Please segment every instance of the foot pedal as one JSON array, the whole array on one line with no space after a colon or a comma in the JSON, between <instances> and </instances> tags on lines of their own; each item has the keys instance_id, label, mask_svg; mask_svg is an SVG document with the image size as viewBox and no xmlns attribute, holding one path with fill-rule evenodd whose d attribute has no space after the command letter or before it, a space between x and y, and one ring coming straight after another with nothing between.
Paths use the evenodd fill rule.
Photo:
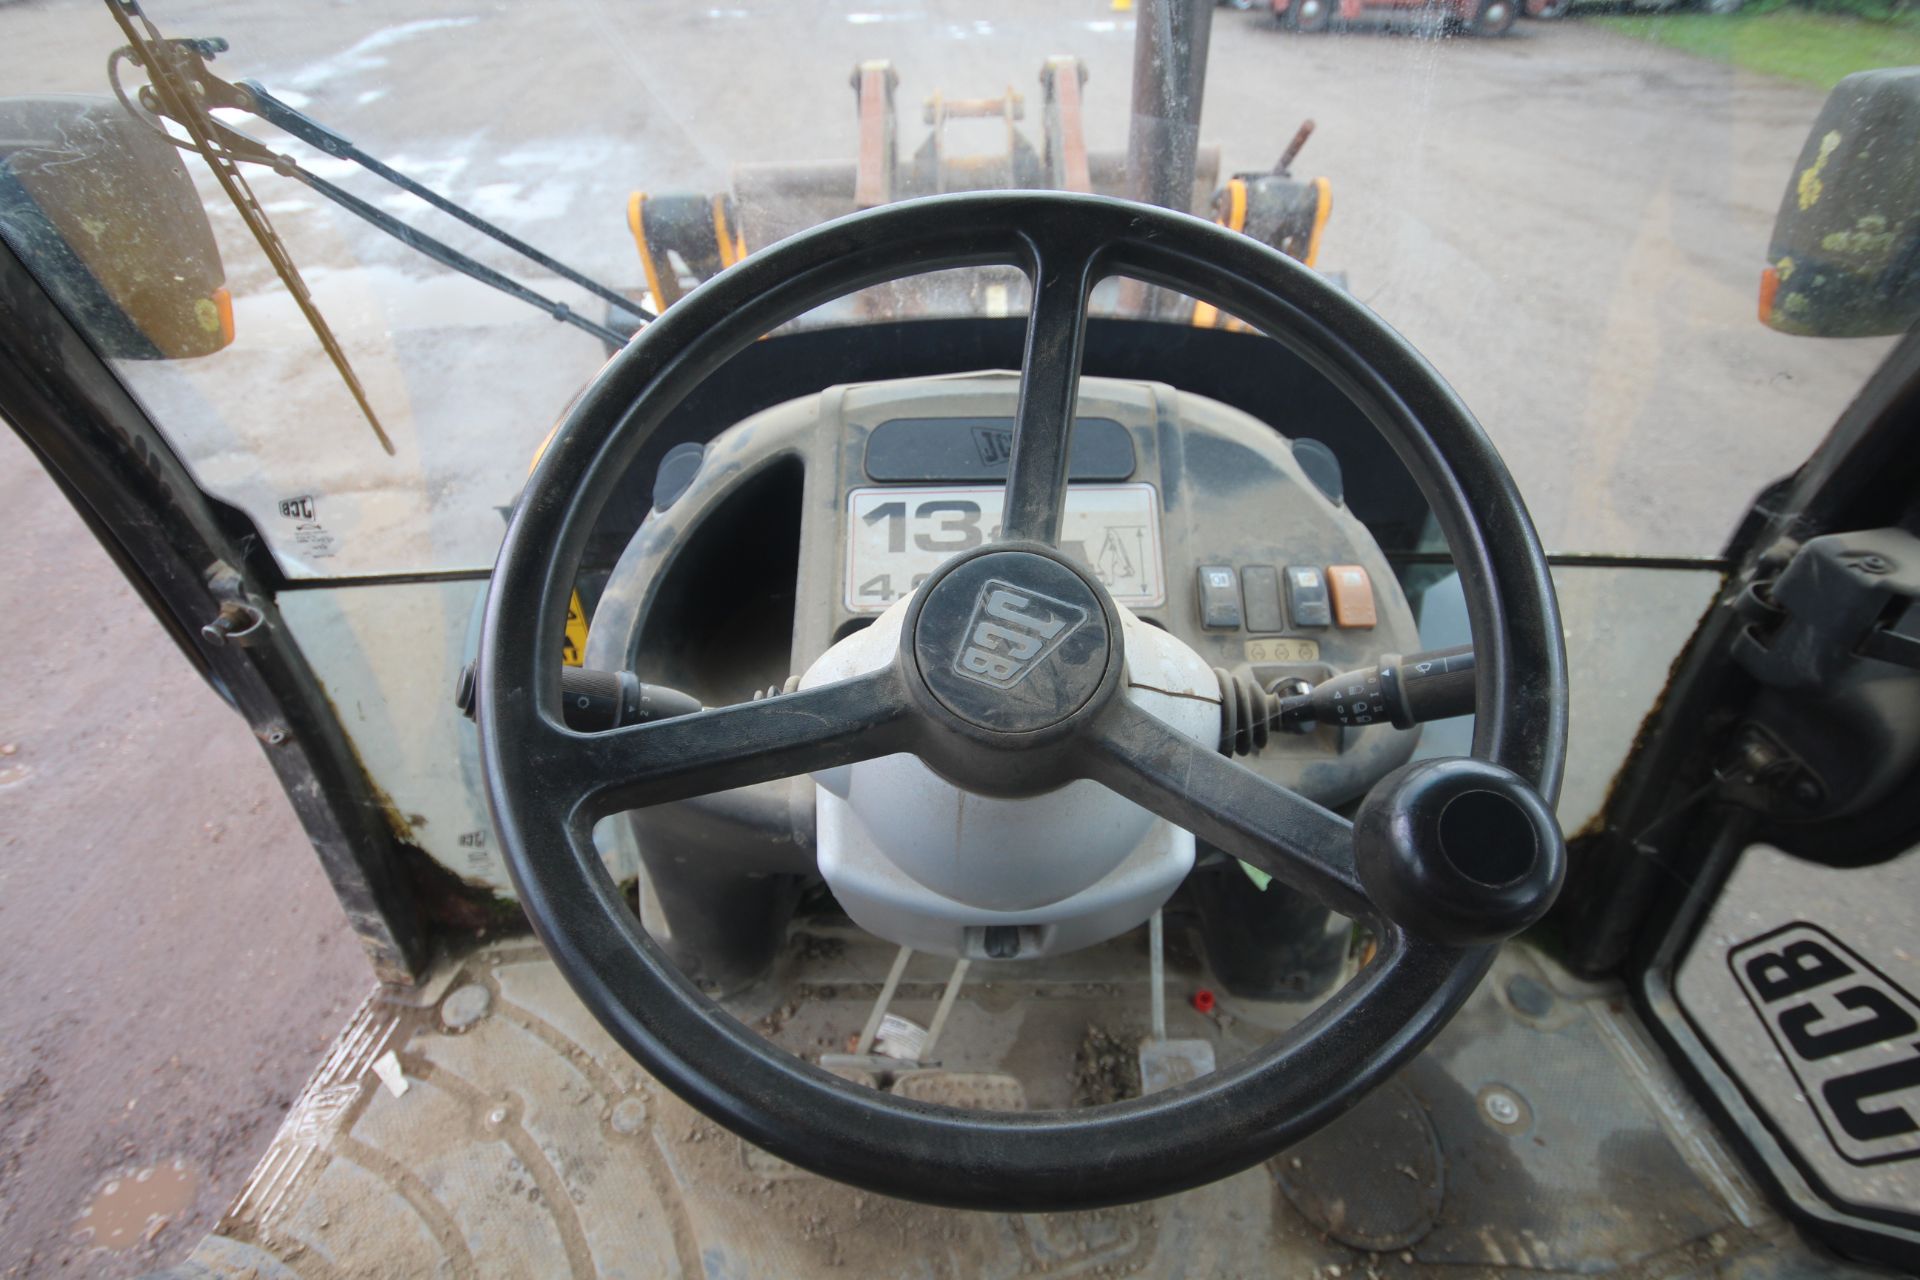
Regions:
<instances>
[{"instance_id":1,"label":"foot pedal","mask_svg":"<svg viewBox=\"0 0 1920 1280\"><path fill-rule=\"evenodd\" d=\"M818 1061L822 1069L840 1078L866 1087L878 1089L882 1087L882 1075L891 1064L877 1058L873 1055L823 1054Z\"/></svg>"},{"instance_id":2,"label":"foot pedal","mask_svg":"<svg viewBox=\"0 0 1920 1280\"><path fill-rule=\"evenodd\" d=\"M1195 1039L1149 1040L1142 1043L1139 1053L1139 1066L1143 1093L1149 1094L1188 1083L1212 1072L1216 1064L1214 1046L1210 1041Z\"/></svg>"},{"instance_id":3,"label":"foot pedal","mask_svg":"<svg viewBox=\"0 0 1920 1280\"><path fill-rule=\"evenodd\" d=\"M896 1078L891 1090L895 1095L919 1101L972 1110L1008 1111L1025 1111L1027 1107L1023 1086L1016 1078L1001 1073L952 1071L929 1069L903 1072Z\"/></svg>"}]
</instances>

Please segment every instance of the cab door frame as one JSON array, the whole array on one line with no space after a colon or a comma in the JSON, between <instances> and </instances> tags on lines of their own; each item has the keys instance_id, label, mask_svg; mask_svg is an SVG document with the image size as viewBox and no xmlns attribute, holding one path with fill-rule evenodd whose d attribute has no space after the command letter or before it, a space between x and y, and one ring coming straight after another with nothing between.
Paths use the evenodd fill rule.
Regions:
<instances>
[{"instance_id":1,"label":"cab door frame","mask_svg":"<svg viewBox=\"0 0 1920 1280\"><path fill-rule=\"evenodd\" d=\"M1894 527L1920 532L1920 330L1900 342L1802 467L1762 493L1730 542L1725 557L1734 568L1692 642L1676 663L1665 695L1615 782L1600 822L1572 843L1569 881L1557 916L1565 959L1581 975L1625 977L1638 1011L1700 1102L1791 1218L1816 1239L1845 1254L1907 1269L1920 1269L1920 1210L1910 1215L1866 1210L1842 1201L1817 1180L1683 1013L1674 989L1678 969L1744 850L1764 841L1810 861L1847 866L1870 865L1920 845L1920 764L1883 800L1850 817L1790 822L1758 805L1736 755L1762 687L1733 654L1753 621L1741 602L1779 573L1798 548L1819 535Z\"/></svg>"},{"instance_id":2,"label":"cab door frame","mask_svg":"<svg viewBox=\"0 0 1920 1280\"><path fill-rule=\"evenodd\" d=\"M409 985L423 976L431 957L430 933L409 868L419 863L402 847L316 676L280 618L274 597L287 584L244 515L208 497L138 403L10 246L0 241L0 416L10 423L189 661L246 722L272 765L379 980Z\"/></svg>"}]
</instances>

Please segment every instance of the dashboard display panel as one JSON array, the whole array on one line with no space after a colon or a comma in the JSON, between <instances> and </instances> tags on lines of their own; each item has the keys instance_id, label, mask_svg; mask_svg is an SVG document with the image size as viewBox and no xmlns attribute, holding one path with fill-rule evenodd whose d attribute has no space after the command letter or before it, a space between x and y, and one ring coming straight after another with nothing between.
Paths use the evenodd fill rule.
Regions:
<instances>
[{"instance_id":1,"label":"dashboard display panel","mask_svg":"<svg viewBox=\"0 0 1920 1280\"><path fill-rule=\"evenodd\" d=\"M843 602L851 613L877 613L917 587L950 556L982 545L999 535L1005 489L995 486L890 486L853 489L848 496L848 531ZM1157 496L1152 483L1071 484L1062 521L1061 551L1091 570L1118 602L1139 609L1165 604L1164 568Z\"/></svg>"}]
</instances>

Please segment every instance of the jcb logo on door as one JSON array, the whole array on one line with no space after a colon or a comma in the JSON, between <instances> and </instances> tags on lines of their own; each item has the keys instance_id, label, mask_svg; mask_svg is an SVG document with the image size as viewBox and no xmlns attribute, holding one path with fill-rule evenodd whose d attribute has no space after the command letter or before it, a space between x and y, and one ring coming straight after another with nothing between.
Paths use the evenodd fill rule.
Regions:
<instances>
[{"instance_id":1,"label":"jcb logo on door","mask_svg":"<svg viewBox=\"0 0 1920 1280\"><path fill-rule=\"evenodd\" d=\"M1077 606L991 578L982 587L968 623L966 639L954 662L954 670L965 677L1005 690L1019 683L1088 618L1085 610Z\"/></svg>"},{"instance_id":2,"label":"jcb logo on door","mask_svg":"<svg viewBox=\"0 0 1920 1280\"><path fill-rule=\"evenodd\" d=\"M1733 948L1727 956L1737 982L1754 1008L1837 1152L1851 1163L1864 1166L1920 1156L1920 1005L1902 988L1822 928L1796 922Z\"/></svg>"}]
</instances>

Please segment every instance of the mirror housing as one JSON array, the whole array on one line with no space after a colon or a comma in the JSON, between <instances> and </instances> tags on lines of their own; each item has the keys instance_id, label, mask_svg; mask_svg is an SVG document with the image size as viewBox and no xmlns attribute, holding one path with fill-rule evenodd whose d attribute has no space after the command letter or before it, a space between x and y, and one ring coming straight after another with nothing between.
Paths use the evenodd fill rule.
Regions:
<instances>
[{"instance_id":1,"label":"mirror housing","mask_svg":"<svg viewBox=\"0 0 1920 1280\"><path fill-rule=\"evenodd\" d=\"M210 354L227 346L233 338L232 306L213 229L179 151L158 130L111 98L76 95L41 95L0 100L0 233L103 355L123 359L176 359Z\"/></svg>"},{"instance_id":2,"label":"mirror housing","mask_svg":"<svg viewBox=\"0 0 1920 1280\"><path fill-rule=\"evenodd\" d=\"M1777 214L1760 291L1760 321L1781 332L1822 337L1859 337L1905 333L1920 317L1920 67L1860 72L1840 80L1815 120Z\"/></svg>"}]
</instances>

